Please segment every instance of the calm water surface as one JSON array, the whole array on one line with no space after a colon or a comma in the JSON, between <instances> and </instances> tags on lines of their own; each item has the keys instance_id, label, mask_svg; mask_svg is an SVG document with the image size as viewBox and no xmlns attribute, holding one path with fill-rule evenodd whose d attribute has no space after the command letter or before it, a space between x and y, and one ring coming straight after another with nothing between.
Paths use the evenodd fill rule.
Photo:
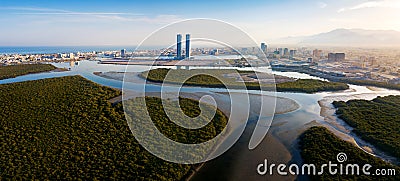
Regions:
<instances>
[{"instance_id":1,"label":"calm water surface","mask_svg":"<svg viewBox=\"0 0 400 181\"><path fill-rule=\"evenodd\" d=\"M260 163L269 155L273 155L279 152L287 151L290 159L285 158L287 162L301 162L298 151L296 147L296 140L299 134L311 125L320 124L324 125L332 129L335 133L343 138L348 137L354 139L360 146L367 146L372 147L372 149L378 157L391 161L392 158L386 155L351 133L351 128L342 121L336 118L331 103L336 100L364 99L369 100L376 98L377 96L400 95L399 91L390 90L378 88L376 89L370 89L364 86L350 85L350 89L338 92L326 92L313 94L293 93L286 93L280 92L276 93L268 92L263 92L264 95L277 96L294 100L301 106L298 110L288 113L274 116L274 119L268 135L272 137L278 141L284 148L268 148L273 152L265 151L265 155L262 151L249 151L247 147L249 139L257 121L257 115L251 115L245 132L232 149L220 157L205 164L201 171L193 177L193 180L201 180L208 179L211 173L218 173L219 177L215 175L218 178L229 178L232 180L240 180L248 178L265 181L266 177L253 177L257 175L255 161ZM93 72L107 72L111 71L120 72L125 72L126 66L120 65L113 65L99 64L95 61L80 61L77 65L68 63L51 63L60 68L70 68L70 71L62 72L50 72L26 75L4 80L0 80L0 84L2 84L57 77L76 75L80 75L96 83L110 87L122 89L123 85L121 81L113 80L100 77L93 74ZM159 92L162 86L151 84L143 85L142 80L137 83L124 83L124 89L139 92ZM227 90L221 89L204 88L192 87L183 87L180 92L217 94L217 92L224 92ZM274 74L296 78L305 79L321 79L319 78L296 72L273 72ZM130 72L141 72L149 69L149 66L136 66L128 68ZM261 144L260 148L267 148L270 140L265 139ZM164 86L162 91L175 90L174 87ZM226 99L223 94L218 95L221 100ZM260 91L249 91L249 93L260 94ZM242 162L250 157L254 161ZM239 93L244 93L244 91L238 90L233 91ZM232 166L220 167L228 163ZM337 119L327 119L330 116ZM240 173L239 175L231 173ZM278 179L274 177L270 179Z\"/></svg>"}]
</instances>

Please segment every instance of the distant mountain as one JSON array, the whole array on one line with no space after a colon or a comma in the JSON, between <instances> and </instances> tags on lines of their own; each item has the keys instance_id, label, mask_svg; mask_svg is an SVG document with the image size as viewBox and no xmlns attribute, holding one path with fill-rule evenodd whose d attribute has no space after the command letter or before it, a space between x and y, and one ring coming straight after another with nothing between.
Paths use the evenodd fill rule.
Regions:
<instances>
[{"instance_id":1,"label":"distant mountain","mask_svg":"<svg viewBox=\"0 0 400 181\"><path fill-rule=\"evenodd\" d=\"M337 29L326 33L322 33L310 36L294 37L290 37L278 39L276 43L283 44L290 44L313 45L339 46L392 46L396 46L400 47L400 32L392 30L375 30L353 29Z\"/></svg>"}]
</instances>

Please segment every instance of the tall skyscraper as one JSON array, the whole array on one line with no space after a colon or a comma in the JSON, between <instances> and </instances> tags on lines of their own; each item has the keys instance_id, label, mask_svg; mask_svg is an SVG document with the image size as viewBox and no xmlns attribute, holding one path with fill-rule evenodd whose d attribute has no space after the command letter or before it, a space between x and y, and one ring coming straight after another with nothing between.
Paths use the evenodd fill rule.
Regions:
<instances>
[{"instance_id":1,"label":"tall skyscraper","mask_svg":"<svg viewBox=\"0 0 400 181\"><path fill-rule=\"evenodd\" d=\"M293 59L295 56L297 52L296 50L290 50L289 53L290 57L289 55L290 59Z\"/></svg>"},{"instance_id":2,"label":"tall skyscraper","mask_svg":"<svg viewBox=\"0 0 400 181\"><path fill-rule=\"evenodd\" d=\"M282 54L286 55L284 56L289 55L289 49L288 48L284 48L284 53Z\"/></svg>"},{"instance_id":3,"label":"tall skyscraper","mask_svg":"<svg viewBox=\"0 0 400 181\"><path fill-rule=\"evenodd\" d=\"M185 54L185 58L189 58L190 56L190 34L186 34L186 45Z\"/></svg>"},{"instance_id":4,"label":"tall skyscraper","mask_svg":"<svg viewBox=\"0 0 400 181\"><path fill-rule=\"evenodd\" d=\"M284 54L283 55L284 51L283 53L283 48L278 48L279 54L279 55L283 56Z\"/></svg>"},{"instance_id":5,"label":"tall skyscraper","mask_svg":"<svg viewBox=\"0 0 400 181\"><path fill-rule=\"evenodd\" d=\"M121 57L125 57L126 51L126 49L121 49L120 53Z\"/></svg>"},{"instance_id":6,"label":"tall skyscraper","mask_svg":"<svg viewBox=\"0 0 400 181\"><path fill-rule=\"evenodd\" d=\"M264 52L262 53L267 53L267 45L265 43L261 43L261 50Z\"/></svg>"},{"instance_id":7,"label":"tall skyscraper","mask_svg":"<svg viewBox=\"0 0 400 181\"><path fill-rule=\"evenodd\" d=\"M176 56L177 54L176 58L180 60L181 58L182 60L182 36L181 34L177 34L177 49Z\"/></svg>"},{"instance_id":8,"label":"tall skyscraper","mask_svg":"<svg viewBox=\"0 0 400 181\"><path fill-rule=\"evenodd\" d=\"M314 50L313 51L313 58L316 58L314 59L319 60L322 56L323 58L323 51L321 50L316 49Z\"/></svg>"}]
</instances>

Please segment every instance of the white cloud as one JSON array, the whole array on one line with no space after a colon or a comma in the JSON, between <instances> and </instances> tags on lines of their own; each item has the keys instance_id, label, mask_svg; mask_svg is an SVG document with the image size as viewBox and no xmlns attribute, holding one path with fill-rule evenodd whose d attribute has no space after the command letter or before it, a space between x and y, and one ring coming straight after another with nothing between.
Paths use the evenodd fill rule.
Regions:
<instances>
[{"instance_id":1,"label":"white cloud","mask_svg":"<svg viewBox=\"0 0 400 181\"><path fill-rule=\"evenodd\" d=\"M184 19L176 15L159 15L157 16L152 18L150 17L144 17L140 18L132 19L132 21L139 21L151 23L170 23L183 20Z\"/></svg>"},{"instance_id":2,"label":"white cloud","mask_svg":"<svg viewBox=\"0 0 400 181\"><path fill-rule=\"evenodd\" d=\"M400 8L400 1L398 0L372 0L350 7L345 7L338 10L339 14L340 13L347 11L363 9L368 8Z\"/></svg>"},{"instance_id":3,"label":"white cloud","mask_svg":"<svg viewBox=\"0 0 400 181\"><path fill-rule=\"evenodd\" d=\"M326 3L322 2L318 2L319 9L320 7L322 9L327 7L328 5Z\"/></svg>"},{"instance_id":4,"label":"white cloud","mask_svg":"<svg viewBox=\"0 0 400 181\"><path fill-rule=\"evenodd\" d=\"M143 15L141 14L124 13L106 12L36 12L32 13L13 13L16 14L33 15Z\"/></svg>"},{"instance_id":5,"label":"white cloud","mask_svg":"<svg viewBox=\"0 0 400 181\"><path fill-rule=\"evenodd\" d=\"M121 21L134 22L141 22L158 24L162 24L175 22L184 19L176 15L158 15L154 17L147 16L143 14L132 13L118 12L79 12L71 11L60 9L54 9L31 7L0 7L0 9L7 10L13 10L13 14L25 15L42 16L48 17L51 16L51 20L58 16L62 17L67 16L69 17L68 21L74 21L70 19L72 18L76 19L77 22L81 22L85 20L85 18L92 18L103 20ZM63 21L63 18L58 18L62 21Z\"/></svg>"},{"instance_id":6,"label":"white cloud","mask_svg":"<svg viewBox=\"0 0 400 181\"><path fill-rule=\"evenodd\" d=\"M0 7L0 9L4 10L8 10L25 11L34 11L51 12L66 12L66 11L58 9L41 8L35 7Z\"/></svg>"}]
</instances>

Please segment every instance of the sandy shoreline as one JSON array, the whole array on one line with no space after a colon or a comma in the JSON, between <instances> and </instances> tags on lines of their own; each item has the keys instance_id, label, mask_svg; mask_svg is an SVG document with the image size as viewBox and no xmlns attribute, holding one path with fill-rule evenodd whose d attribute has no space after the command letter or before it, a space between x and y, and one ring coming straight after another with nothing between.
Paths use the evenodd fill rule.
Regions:
<instances>
[{"instance_id":1,"label":"sandy shoreline","mask_svg":"<svg viewBox=\"0 0 400 181\"><path fill-rule=\"evenodd\" d=\"M248 123L244 132L234 146L222 155L210 161L196 165L193 172L187 174L186 180L198 180L217 179L242 180L246 179L255 180L263 180L267 179L280 180L295 180L296 176L263 175L257 175L256 166L266 158L272 163L287 163L300 158L296 153L293 156L294 149L282 142L282 139L286 139L286 136L293 134L281 135L275 135L273 130L284 125L284 123L273 123L271 130L255 150L248 150L248 142L252 134L257 122L259 114L257 111L261 105L260 98L262 96L266 104L275 105L273 101L276 101L275 114L281 115L293 112L301 108L298 102L292 99L281 97L275 97L266 95L250 94L245 94L242 96L248 96L252 103L252 110L250 110L250 115L249 120L242 120ZM228 93L224 92L195 92L191 93L181 93L179 96L198 100L205 95L210 95L215 98L217 103L219 102L218 107L226 116L230 115L231 102ZM124 79L123 74L115 72L111 72L100 76L120 81ZM143 96L145 93L133 92L124 92L124 99L128 99L139 96ZM145 81L138 77L138 73L131 73L132 80L136 82ZM161 93L153 92L148 92L145 96L154 96L159 97ZM114 103L122 100L122 96L111 99L110 102ZM230 93L234 96L240 96L244 93ZM300 134L301 130L294 134ZM243 164L248 165L247 167L243 167ZM222 138L221 142L224 142Z\"/></svg>"},{"instance_id":2,"label":"sandy shoreline","mask_svg":"<svg viewBox=\"0 0 400 181\"><path fill-rule=\"evenodd\" d=\"M295 176L286 177L274 175L270 176L261 176L254 170L259 162L264 160L260 158L268 158L271 162L278 163L289 163L293 158L290 150L277 138L272 133L268 133L266 137L256 149L252 150L248 150L248 139L250 138L254 128L257 117L257 111L250 111L252 115L250 115L249 121L254 122L247 126L244 132L236 144L225 153L219 157L207 162L199 164L193 170L184 180L203 180L210 176L214 176L219 173L218 178L230 178L234 180L239 180L247 178L251 178L257 180L261 180L266 178L273 179L294 180ZM198 93L181 93L180 96L183 97L198 100L205 95L210 95L215 97L217 104L219 101L218 107L226 116L230 115L230 103L220 104L229 99L229 95L225 93L219 93L215 92L205 93L200 92ZM277 111L281 114L296 111L300 106L294 100L280 97L276 99ZM124 99L130 99L134 97L143 96L143 93L131 92L124 92ZM248 167L246 171L238 172L236 171L243 165L238 165L239 163L243 163L255 165L254 167ZM161 93L154 92L146 93L146 96L152 96L159 97ZM254 99L259 100L261 95L249 94L250 99ZM122 96L111 99L114 103L122 100ZM224 136L220 139L221 145L224 141L224 139L229 139L229 136ZM219 168L220 164L224 164L229 165L227 169L223 167ZM226 134L229 135L232 130L228 128L228 130ZM268 100L272 98L271 96L265 96ZM274 124L273 127L279 127L279 125ZM260 106L258 103L255 107ZM233 93L237 95L241 93Z\"/></svg>"},{"instance_id":3,"label":"sandy shoreline","mask_svg":"<svg viewBox=\"0 0 400 181\"><path fill-rule=\"evenodd\" d=\"M276 97L276 101L275 114L284 114L292 112L297 110L301 107L300 106L297 102L291 99L287 98L280 97ZM101 77L109 79L117 80L122 81L124 80L124 73L120 72L105 72L107 73L99 72L95 72L94 74ZM132 79L126 78L125 80L127 80L131 82L137 83L141 82L141 79L144 83L144 79L143 79L138 75L141 73L127 73L126 75L130 76L131 77L136 77ZM110 102L114 103L122 100L122 95L121 97L113 98ZM190 98L198 100L202 97L197 96L193 96L193 94L190 96L185 98ZM258 98L262 95L253 94L249 94L249 98L254 96ZM225 92L217 92L215 93L222 94L228 94ZM272 96L266 96L264 95L265 98L272 98ZM133 97L138 96L133 94L132 94ZM139 80L136 79L138 76Z\"/></svg>"},{"instance_id":4,"label":"sandy shoreline","mask_svg":"<svg viewBox=\"0 0 400 181\"><path fill-rule=\"evenodd\" d=\"M388 155L368 142L360 138L359 136L352 132L353 128L344 121L340 119L336 115L336 110L331 103L335 100L347 101L352 96L346 97L327 97L317 102L321 106L321 111L320 115L324 118L325 124L322 125L329 129L333 133L341 139L349 142L363 151L377 157L393 163L397 162L396 158ZM380 88L372 90L374 91L382 89L378 89Z\"/></svg>"}]
</instances>

